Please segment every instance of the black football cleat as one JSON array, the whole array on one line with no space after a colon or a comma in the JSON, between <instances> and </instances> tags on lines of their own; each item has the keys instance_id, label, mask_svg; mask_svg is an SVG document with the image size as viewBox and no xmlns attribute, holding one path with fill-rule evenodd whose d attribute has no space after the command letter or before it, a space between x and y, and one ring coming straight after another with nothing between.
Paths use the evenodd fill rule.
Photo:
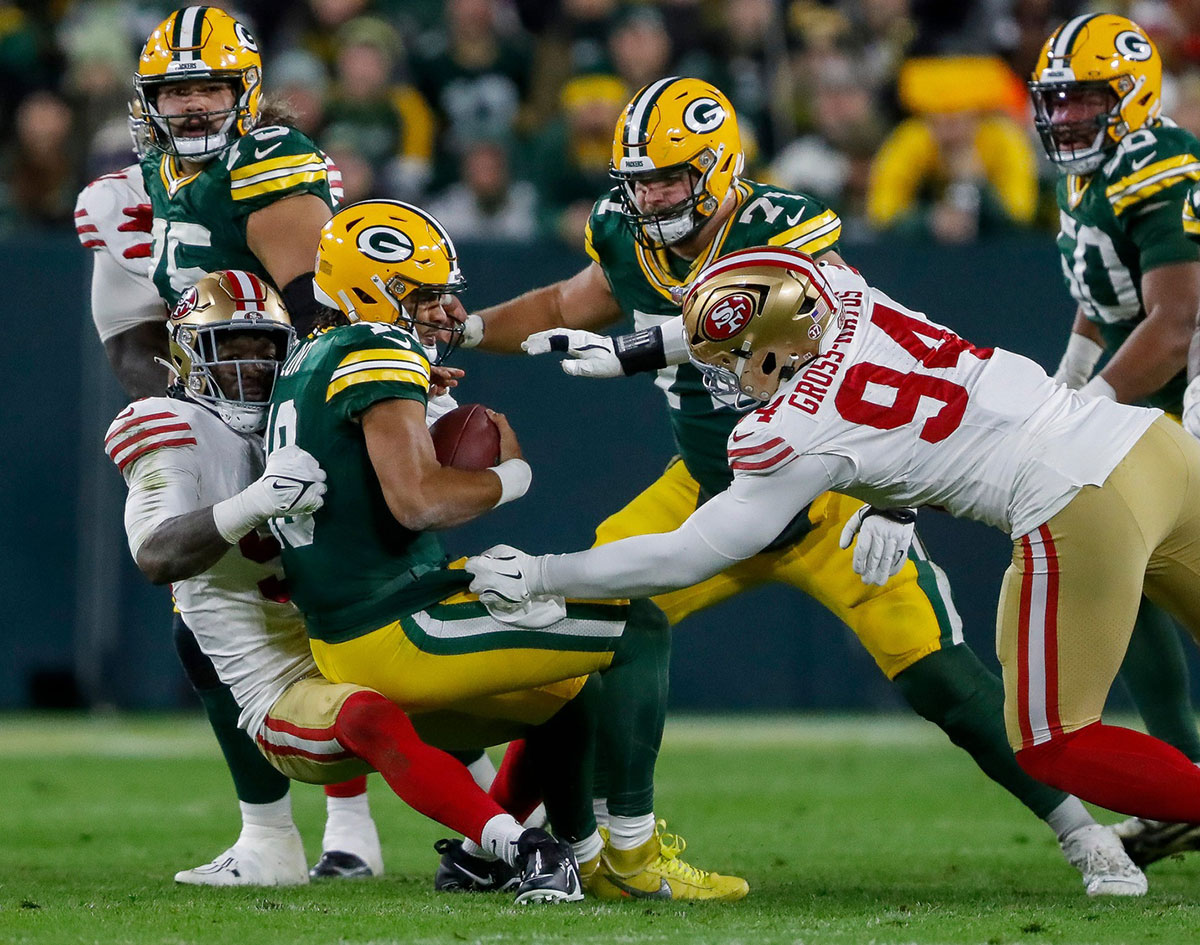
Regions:
<instances>
[{"instance_id":1,"label":"black football cleat","mask_svg":"<svg viewBox=\"0 0 1200 945\"><path fill-rule=\"evenodd\" d=\"M569 844L557 840L543 830L531 827L522 833L517 844L518 860L521 864L515 900L516 904L570 902L582 900L584 896L576 858Z\"/></svg>"},{"instance_id":2,"label":"black football cleat","mask_svg":"<svg viewBox=\"0 0 1200 945\"><path fill-rule=\"evenodd\" d=\"M1144 867L1164 858L1200 849L1200 824L1167 822L1138 818L1130 818L1115 825L1113 829L1121 840L1131 860L1139 866Z\"/></svg>"},{"instance_id":3,"label":"black football cleat","mask_svg":"<svg viewBox=\"0 0 1200 945\"><path fill-rule=\"evenodd\" d=\"M457 839L440 839L435 844L435 851L442 855L434 880L435 891L452 892L495 892L509 890L516 886L519 880L515 869L502 860L486 860L463 851L462 841Z\"/></svg>"},{"instance_id":4,"label":"black football cleat","mask_svg":"<svg viewBox=\"0 0 1200 945\"><path fill-rule=\"evenodd\" d=\"M337 851L324 851L318 861L309 871L310 880L370 878L374 876L374 872L362 858L352 853Z\"/></svg>"}]
</instances>

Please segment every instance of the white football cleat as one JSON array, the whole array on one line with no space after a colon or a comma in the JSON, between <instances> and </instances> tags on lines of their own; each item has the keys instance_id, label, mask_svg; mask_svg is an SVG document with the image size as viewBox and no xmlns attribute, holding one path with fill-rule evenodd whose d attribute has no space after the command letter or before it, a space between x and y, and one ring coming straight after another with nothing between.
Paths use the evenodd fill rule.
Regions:
<instances>
[{"instance_id":1,"label":"white football cleat","mask_svg":"<svg viewBox=\"0 0 1200 945\"><path fill-rule=\"evenodd\" d=\"M384 870L381 846L376 826L371 815L339 813L329 813L327 819L322 845L322 856L309 872L311 879L378 877L383 876Z\"/></svg>"},{"instance_id":2,"label":"white football cleat","mask_svg":"<svg viewBox=\"0 0 1200 945\"><path fill-rule=\"evenodd\" d=\"M218 886L290 886L303 885L309 883L309 872L299 832L294 827L289 830L254 831L249 837L245 829L234 845L207 864L175 874L175 881L180 884Z\"/></svg>"},{"instance_id":3,"label":"white football cleat","mask_svg":"<svg viewBox=\"0 0 1200 945\"><path fill-rule=\"evenodd\" d=\"M1111 828L1098 824L1089 824L1074 830L1061 841L1060 845L1066 860L1080 871L1088 896L1140 896L1146 893L1148 886L1145 875L1128 856L1120 840Z\"/></svg>"}]
</instances>

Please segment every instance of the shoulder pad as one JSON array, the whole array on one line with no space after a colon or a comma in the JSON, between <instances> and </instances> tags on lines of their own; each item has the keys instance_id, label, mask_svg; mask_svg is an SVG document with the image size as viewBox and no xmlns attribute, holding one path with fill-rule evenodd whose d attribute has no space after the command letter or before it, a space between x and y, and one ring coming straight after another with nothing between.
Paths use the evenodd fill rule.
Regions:
<instances>
[{"instance_id":1,"label":"shoulder pad","mask_svg":"<svg viewBox=\"0 0 1200 945\"><path fill-rule=\"evenodd\" d=\"M1200 142L1187 131L1172 125L1160 125L1130 133L1122 140L1112 158L1102 167L1100 175L1107 199L1116 215L1152 196L1183 182L1197 179L1200 175Z\"/></svg>"},{"instance_id":2,"label":"shoulder pad","mask_svg":"<svg viewBox=\"0 0 1200 945\"><path fill-rule=\"evenodd\" d=\"M783 402L778 398L769 404L750 413L741 419L728 438L727 451L730 467L735 473L752 474L764 474L783 467L796 457L794 449L778 431L777 424L773 422L776 411Z\"/></svg>"},{"instance_id":3,"label":"shoulder pad","mask_svg":"<svg viewBox=\"0 0 1200 945\"><path fill-rule=\"evenodd\" d=\"M230 195L236 201L267 197L274 199L285 196L294 188L306 187L320 181L328 182L327 159L310 139L300 131L283 126L265 126L240 137L229 149L223 161L223 166L230 178Z\"/></svg>"},{"instance_id":4,"label":"shoulder pad","mask_svg":"<svg viewBox=\"0 0 1200 945\"><path fill-rule=\"evenodd\" d=\"M136 275L145 276L152 243L150 231L152 212L139 165L134 164L110 174L103 175L86 186L78 196L74 216L78 238L85 248L108 251L125 269Z\"/></svg>"},{"instance_id":5,"label":"shoulder pad","mask_svg":"<svg viewBox=\"0 0 1200 945\"><path fill-rule=\"evenodd\" d=\"M194 446L197 442L192 427L179 408L179 403L164 397L155 397L135 401L121 411L110 425L104 439L105 451L123 473L128 465L145 454L161 449Z\"/></svg>"},{"instance_id":6,"label":"shoulder pad","mask_svg":"<svg viewBox=\"0 0 1200 945\"><path fill-rule=\"evenodd\" d=\"M605 245L612 237L628 231L628 216L619 188L613 188L597 200L593 207L586 226L585 235L585 251L593 259L600 263L600 250L596 247Z\"/></svg>"}]
</instances>

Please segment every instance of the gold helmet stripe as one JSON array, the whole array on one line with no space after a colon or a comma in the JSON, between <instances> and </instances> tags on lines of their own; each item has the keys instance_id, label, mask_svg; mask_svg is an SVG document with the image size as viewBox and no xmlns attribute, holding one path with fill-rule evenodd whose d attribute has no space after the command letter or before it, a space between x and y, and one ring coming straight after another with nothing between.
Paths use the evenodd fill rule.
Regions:
<instances>
[{"instance_id":1,"label":"gold helmet stripe","mask_svg":"<svg viewBox=\"0 0 1200 945\"><path fill-rule=\"evenodd\" d=\"M645 143L648 138L647 125L654 106L667 86L679 80L679 76L670 76L652 83L644 89L630 108L623 132L623 146L631 157L645 157Z\"/></svg>"},{"instance_id":2,"label":"gold helmet stripe","mask_svg":"<svg viewBox=\"0 0 1200 945\"><path fill-rule=\"evenodd\" d=\"M1065 68L1066 64L1063 60L1069 59L1072 54L1073 47L1080 36L1083 28L1090 20L1095 19L1098 14L1083 14L1065 22L1052 42L1049 57L1051 68Z\"/></svg>"}]
</instances>

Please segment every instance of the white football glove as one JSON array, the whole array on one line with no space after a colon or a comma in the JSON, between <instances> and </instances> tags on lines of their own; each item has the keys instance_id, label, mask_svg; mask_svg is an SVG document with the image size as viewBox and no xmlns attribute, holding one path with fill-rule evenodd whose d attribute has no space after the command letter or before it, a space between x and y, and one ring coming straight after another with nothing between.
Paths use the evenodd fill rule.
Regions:
<instances>
[{"instance_id":1,"label":"white football glove","mask_svg":"<svg viewBox=\"0 0 1200 945\"><path fill-rule=\"evenodd\" d=\"M883 586L902 569L913 537L916 518L915 510L906 508L882 510L866 505L857 510L848 520L840 535L839 547L846 550L857 537L853 557L853 567L864 583Z\"/></svg>"},{"instance_id":2,"label":"white football glove","mask_svg":"<svg viewBox=\"0 0 1200 945\"><path fill-rule=\"evenodd\" d=\"M500 544L488 549L480 555L469 558L465 564L465 569L474 576L468 590L478 594L482 603L489 608L504 611L523 607L533 596L529 579L532 572L536 570L538 559L511 546Z\"/></svg>"},{"instance_id":3,"label":"white football glove","mask_svg":"<svg viewBox=\"0 0 1200 945\"><path fill-rule=\"evenodd\" d=\"M1066 348L1059 365L1053 376L1054 381L1074 390L1082 388L1091 377L1096 365L1104 350L1102 346L1082 335L1072 332L1069 336Z\"/></svg>"},{"instance_id":4,"label":"white football glove","mask_svg":"<svg viewBox=\"0 0 1200 945\"><path fill-rule=\"evenodd\" d=\"M326 488L324 471L310 454L296 446L289 446L270 453L261 477L238 494L213 506L214 520L221 535L232 544L269 519L282 516L300 516L310 514L321 508Z\"/></svg>"},{"instance_id":5,"label":"white football glove","mask_svg":"<svg viewBox=\"0 0 1200 945\"><path fill-rule=\"evenodd\" d=\"M624 376L624 370L616 355L613 338L584 330L559 328L538 332L531 335L520 345L527 354L538 355L554 351L566 353L570 358L561 363L562 370L568 375L605 378Z\"/></svg>"},{"instance_id":6,"label":"white football glove","mask_svg":"<svg viewBox=\"0 0 1200 945\"><path fill-rule=\"evenodd\" d=\"M1200 438L1200 376L1190 382L1185 390L1183 401L1182 424L1185 430L1194 437Z\"/></svg>"}]
</instances>

